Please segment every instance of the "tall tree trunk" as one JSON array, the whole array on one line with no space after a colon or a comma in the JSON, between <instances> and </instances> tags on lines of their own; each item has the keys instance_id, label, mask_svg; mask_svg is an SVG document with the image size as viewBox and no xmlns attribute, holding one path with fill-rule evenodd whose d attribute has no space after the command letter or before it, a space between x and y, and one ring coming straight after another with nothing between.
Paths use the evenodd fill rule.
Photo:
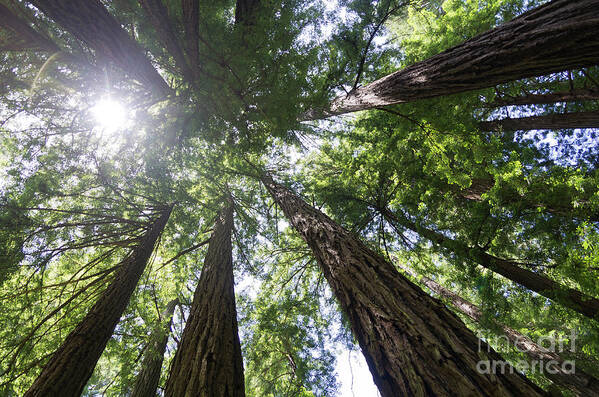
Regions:
<instances>
[{"instance_id":1,"label":"tall tree trunk","mask_svg":"<svg viewBox=\"0 0 599 397\"><path fill-rule=\"evenodd\" d=\"M32 28L25 22L4 5L0 3L0 30L8 30L15 36L17 40L6 40L6 43L1 43L0 50L14 50L35 49L54 53L60 51L56 44Z\"/></svg>"},{"instance_id":2,"label":"tall tree trunk","mask_svg":"<svg viewBox=\"0 0 599 397\"><path fill-rule=\"evenodd\" d=\"M589 199L593 192L588 192L582 197L575 197L571 191L565 189L557 193L548 194L550 191L545 183L537 181L530 186L530 190L525 194L521 194L509 187L502 187L499 193L499 205L506 205L511 204L516 208L541 208L545 212L558 216L572 218L577 218L583 220L589 220L595 222L599 221L599 213L589 209ZM494 186L495 182L491 175L487 178L473 178L471 186L464 189L450 187L458 196L466 200L479 202L483 201L482 195L486 193ZM575 206L571 204L574 199L582 205Z\"/></svg>"},{"instance_id":3,"label":"tall tree trunk","mask_svg":"<svg viewBox=\"0 0 599 397\"><path fill-rule=\"evenodd\" d=\"M175 308L178 303L177 298L168 303L166 308L161 315L160 322L149 336L148 343L142 362L141 369L137 377L130 397L155 397L160 379L164 355L170 332L170 327L172 323L172 318Z\"/></svg>"},{"instance_id":4,"label":"tall tree trunk","mask_svg":"<svg viewBox=\"0 0 599 397\"><path fill-rule=\"evenodd\" d=\"M537 363L545 363L547 370L542 373L552 381L561 386L569 389L581 396L586 396L599 395L599 380L577 368L573 374L563 366L565 361L557 352L546 349L536 343L530 338L507 326L498 322L494 321L494 325L501 329L510 344L528 356L530 362ZM431 290L449 302L456 309L476 322L480 322L483 316L482 312L480 308L464 299L460 296L452 291L444 287L428 277L416 275L413 271L404 265L396 265L406 272L419 279L420 282L425 285Z\"/></svg>"},{"instance_id":5,"label":"tall tree trunk","mask_svg":"<svg viewBox=\"0 0 599 397\"><path fill-rule=\"evenodd\" d=\"M304 115L303 119L310 120L389 105L491 87L498 84L529 77L543 75L569 69L599 64L599 0L555 0L523 14L511 21L479 35L459 45L427 59L395 72L332 101L327 109L311 111Z\"/></svg>"},{"instance_id":6,"label":"tall tree trunk","mask_svg":"<svg viewBox=\"0 0 599 397\"><path fill-rule=\"evenodd\" d=\"M573 112L569 113L560 113L537 116L533 116L518 118L506 118L497 120L480 122L478 126L481 131L522 131L552 129L550 130L581 128L599 128L599 112Z\"/></svg>"},{"instance_id":7,"label":"tall tree trunk","mask_svg":"<svg viewBox=\"0 0 599 397\"><path fill-rule=\"evenodd\" d=\"M377 208L380 212L391 224L403 226L417 233L423 237L456 254L472 260L481 266L505 277L510 280L577 312L592 319L599 319L599 299L584 294L577 290L566 287L538 273L520 267L514 262L491 255L479 248L469 246L457 240L452 239L432 230L419 226L402 215L392 212L387 208Z\"/></svg>"},{"instance_id":8,"label":"tall tree trunk","mask_svg":"<svg viewBox=\"0 0 599 397\"><path fill-rule=\"evenodd\" d=\"M245 397L242 357L238 332L235 302L232 257L231 234L233 223L233 207L229 205L221 213L216 222L206 255L200 279L195 292L190 314L184 330L180 345L174 357L166 387L165 396L170 397L191 396L206 397Z\"/></svg>"},{"instance_id":9,"label":"tall tree trunk","mask_svg":"<svg viewBox=\"0 0 599 397\"><path fill-rule=\"evenodd\" d=\"M518 373L498 373L491 376L480 373L477 369L477 362L487 359L477 351L480 341L460 320L439 301L431 297L401 274L387 261L367 247L342 227L282 186L276 183L268 176L263 176L262 181L275 201L282 209L289 221L311 248L342 309L348 317L353 333L357 338L379 391L384 397L409 396L543 396L543 392ZM501 360L498 354L491 350L487 353L490 360Z\"/></svg>"},{"instance_id":10,"label":"tall tree trunk","mask_svg":"<svg viewBox=\"0 0 599 397\"><path fill-rule=\"evenodd\" d=\"M538 104L552 104L560 102L573 102L592 101L599 100L599 90L593 89L577 89L565 92L557 92L546 94L531 94L513 97L511 96L506 96L498 98L488 104L484 104L484 107L493 108L507 106L529 105Z\"/></svg>"},{"instance_id":11,"label":"tall tree trunk","mask_svg":"<svg viewBox=\"0 0 599 397\"><path fill-rule=\"evenodd\" d=\"M194 79L198 79L199 75L200 60L199 51L199 16L200 0L181 0L184 34L184 48Z\"/></svg>"},{"instance_id":12,"label":"tall tree trunk","mask_svg":"<svg viewBox=\"0 0 599 397\"><path fill-rule=\"evenodd\" d=\"M168 11L162 0L139 0L139 2L157 33L160 41L165 47L168 52L173 58L176 65L182 73L186 80L190 83L194 81L193 73L185 57L183 50L180 45L175 30L168 17Z\"/></svg>"},{"instance_id":13,"label":"tall tree trunk","mask_svg":"<svg viewBox=\"0 0 599 397\"><path fill-rule=\"evenodd\" d=\"M110 14L99 0L29 0L32 4L74 36L85 43L100 55L105 57L131 76L149 87L156 89L159 94L167 95L171 92L170 88L154 68L142 49L121 26L117 20Z\"/></svg>"},{"instance_id":14,"label":"tall tree trunk","mask_svg":"<svg viewBox=\"0 0 599 397\"><path fill-rule=\"evenodd\" d=\"M64 397L79 396L93 372L94 368L126 307L131 297L171 213L172 206L164 209L148 231L142 238L139 244L128 257L124 259L114 279L77 327L68 335L63 343L53 355L29 390L25 393L25 397L38 397L59 396Z\"/></svg>"}]
</instances>

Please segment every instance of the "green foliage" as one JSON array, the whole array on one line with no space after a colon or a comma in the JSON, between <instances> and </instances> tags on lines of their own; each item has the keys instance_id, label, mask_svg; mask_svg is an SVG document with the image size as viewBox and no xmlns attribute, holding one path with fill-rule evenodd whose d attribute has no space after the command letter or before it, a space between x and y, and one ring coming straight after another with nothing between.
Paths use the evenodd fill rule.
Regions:
<instances>
[{"instance_id":1,"label":"green foliage","mask_svg":"<svg viewBox=\"0 0 599 397\"><path fill-rule=\"evenodd\" d=\"M393 1L343 0L335 8L320 1L267 0L246 26L236 25L233 0L200 3L197 75L188 77L137 0L117 0L103 3L148 55L174 92L161 99L35 9L12 2L9 7L63 49L59 56L36 51L0 52L0 286L0 393L19 396L30 386L48 358L91 307L164 204L174 204L173 213L150 262L83 395L127 396L139 371L142 354L167 302L177 296L182 304L175 314L160 381L162 388L186 321L214 219L229 195L235 203L234 257L238 312L248 396L334 396L338 391L334 362L338 349L354 347L350 332L310 251L284 220L256 178L263 168L287 178L290 186L391 260L410 265L417 275L426 275L482 308L483 320L467 325L490 340L501 322L534 339L549 335L566 338L575 330L578 348L568 356L588 372L596 374L599 341L596 323L476 265L462 244L517 263L564 285L599 298L599 177L593 131L487 133L479 129L479 121L516 115L597 110L597 101L511 107L493 105L498 100L534 93L551 93L593 87L599 79L596 67L507 83L491 89L372 110L351 119L311 125L296 122L304 111L321 107L333 97L450 48L542 2L502 0ZM101 98L114 98L127 106L127 122L112 132L96 124L92 109ZM380 214L386 207L412 223L462 243L444 248L404 225L391 223ZM165 17L181 47L187 48L181 2L167 0ZM511 361L522 359L521 353L494 344ZM527 374L544 388L549 381L537 374ZM0 28L0 43L12 37Z\"/></svg>"}]
</instances>

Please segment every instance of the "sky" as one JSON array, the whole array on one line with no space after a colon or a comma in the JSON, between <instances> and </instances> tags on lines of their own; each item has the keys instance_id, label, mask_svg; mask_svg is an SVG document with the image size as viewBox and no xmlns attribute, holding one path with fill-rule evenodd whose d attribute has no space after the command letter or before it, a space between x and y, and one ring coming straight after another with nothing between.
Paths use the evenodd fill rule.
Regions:
<instances>
[{"instance_id":1,"label":"sky","mask_svg":"<svg viewBox=\"0 0 599 397\"><path fill-rule=\"evenodd\" d=\"M342 350L337 357L337 362L336 371L338 375L338 381L340 385L338 396L343 397L376 397L380 396L370 373L366 362L361 352L356 351Z\"/></svg>"}]
</instances>

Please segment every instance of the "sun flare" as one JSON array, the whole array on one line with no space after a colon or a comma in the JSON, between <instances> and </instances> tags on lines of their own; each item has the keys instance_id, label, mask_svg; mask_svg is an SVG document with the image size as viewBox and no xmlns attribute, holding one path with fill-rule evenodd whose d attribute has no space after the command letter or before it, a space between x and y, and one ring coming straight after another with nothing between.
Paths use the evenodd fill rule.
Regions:
<instances>
[{"instance_id":1,"label":"sun flare","mask_svg":"<svg viewBox=\"0 0 599 397\"><path fill-rule=\"evenodd\" d=\"M104 98L91 108L91 113L98 127L105 131L112 132L122 128L127 120L127 112L124 106L119 102L110 98Z\"/></svg>"}]
</instances>

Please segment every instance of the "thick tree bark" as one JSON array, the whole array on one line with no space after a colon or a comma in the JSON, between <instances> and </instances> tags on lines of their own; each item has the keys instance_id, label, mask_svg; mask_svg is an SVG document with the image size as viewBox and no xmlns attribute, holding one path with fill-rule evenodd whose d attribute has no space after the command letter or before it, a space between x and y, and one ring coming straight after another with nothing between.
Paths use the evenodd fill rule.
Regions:
<instances>
[{"instance_id":1,"label":"thick tree bark","mask_svg":"<svg viewBox=\"0 0 599 397\"><path fill-rule=\"evenodd\" d=\"M165 397L195 396L200 397L241 397L245 396L242 358L237 323L234 289L231 236L233 221L233 207L229 205L219 216L213 231L199 282L195 292L190 314L184 330L180 345L174 357L166 387Z\"/></svg>"},{"instance_id":2,"label":"thick tree bark","mask_svg":"<svg viewBox=\"0 0 599 397\"><path fill-rule=\"evenodd\" d=\"M430 58L407 67L333 100L326 109L308 112L303 116L303 120L310 120L389 105L491 87L498 84L520 79L569 69L599 64L599 0L555 0L530 11L510 21Z\"/></svg>"},{"instance_id":3,"label":"thick tree bark","mask_svg":"<svg viewBox=\"0 0 599 397\"><path fill-rule=\"evenodd\" d=\"M168 95L171 90L154 68L142 49L128 34L117 21L106 9L99 0L30 0L30 2L70 33L93 49L99 55L105 57L131 76L143 84L156 90L163 95Z\"/></svg>"},{"instance_id":4,"label":"thick tree bark","mask_svg":"<svg viewBox=\"0 0 599 397\"><path fill-rule=\"evenodd\" d=\"M139 244L128 257L124 259L114 279L77 327L68 335L63 343L53 355L29 390L25 393L25 397L48 397L52 396L61 397L79 396L92 373L94 368L126 307L131 297L170 215L172 207L167 207L161 214L141 240Z\"/></svg>"},{"instance_id":5,"label":"thick tree bark","mask_svg":"<svg viewBox=\"0 0 599 397\"><path fill-rule=\"evenodd\" d=\"M477 363L482 360L501 360L498 354L491 350L481 356L477 349L479 342L486 347L462 322L439 301L431 297L401 274L389 263L324 214L312 207L268 176L263 176L262 181L275 201L282 209L289 221L311 248L342 309L348 317L353 332L358 340L376 384L383 397L400 396L528 396L543 395L543 392L519 374L509 372L486 375L477 370Z\"/></svg>"},{"instance_id":6,"label":"thick tree bark","mask_svg":"<svg viewBox=\"0 0 599 397\"><path fill-rule=\"evenodd\" d=\"M504 96L484 105L484 107L493 108L507 106L529 105L538 104L552 104L560 102L573 102L592 101L599 100L599 90L587 89L577 89L565 92L557 92L546 94L531 94L513 97L509 96Z\"/></svg>"},{"instance_id":7,"label":"thick tree bark","mask_svg":"<svg viewBox=\"0 0 599 397\"><path fill-rule=\"evenodd\" d=\"M568 371L564 371L564 359L556 352L544 348L536 343L530 338L507 326L496 321L494 321L495 326L502 330L504 335L512 346L516 347L519 351L525 353L528 357L530 362L537 363L543 362L549 370L542 372L545 376L555 383L561 386L569 389L581 396L586 396L599 395L599 380L577 368L573 374ZM444 287L428 277L416 275L412 270L405 266L399 264L396 265L406 272L419 279L420 282L447 301L457 310L470 318L476 322L480 322L483 316L482 312L480 308L464 299L460 296L452 291Z\"/></svg>"},{"instance_id":8,"label":"thick tree bark","mask_svg":"<svg viewBox=\"0 0 599 397\"><path fill-rule=\"evenodd\" d=\"M52 53L60 51L57 45L41 34L36 31L4 5L0 3L0 29L10 31L17 39L10 43L2 43L0 50L20 50L31 49L40 50Z\"/></svg>"},{"instance_id":9,"label":"thick tree bark","mask_svg":"<svg viewBox=\"0 0 599 397\"><path fill-rule=\"evenodd\" d=\"M160 379L164 355L170 332L170 327L172 323L172 317L179 300L175 299L168 303L160 318L161 321L149 336L148 343L142 362L141 369L137 377L132 391L130 397L155 397Z\"/></svg>"},{"instance_id":10,"label":"thick tree bark","mask_svg":"<svg viewBox=\"0 0 599 397\"><path fill-rule=\"evenodd\" d=\"M445 236L437 232L420 226L401 215L393 212L386 208L377 208L385 218L392 224L407 228L417 233L423 237L456 254L472 260L481 266L505 277L510 280L577 312L592 319L599 319L599 299L584 294L577 290L563 286L540 274L520 267L514 262L491 255L479 248L470 247L463 243Z\"/></svg>"},{"instance_id":11,"label":"thick tree bark","mask_svg":"<svg viewBox=\"0 0 599 397\"><path fill-rule=\"evenodd\" d=\"M537 116L533 116L518 118L506 118L497 120L480 122L478 126L481 131L518 131L541 130L552 130L582 128L599 128L599 112L573 112L569 113L560 113Z\"/></svg>"}]
</instances>

